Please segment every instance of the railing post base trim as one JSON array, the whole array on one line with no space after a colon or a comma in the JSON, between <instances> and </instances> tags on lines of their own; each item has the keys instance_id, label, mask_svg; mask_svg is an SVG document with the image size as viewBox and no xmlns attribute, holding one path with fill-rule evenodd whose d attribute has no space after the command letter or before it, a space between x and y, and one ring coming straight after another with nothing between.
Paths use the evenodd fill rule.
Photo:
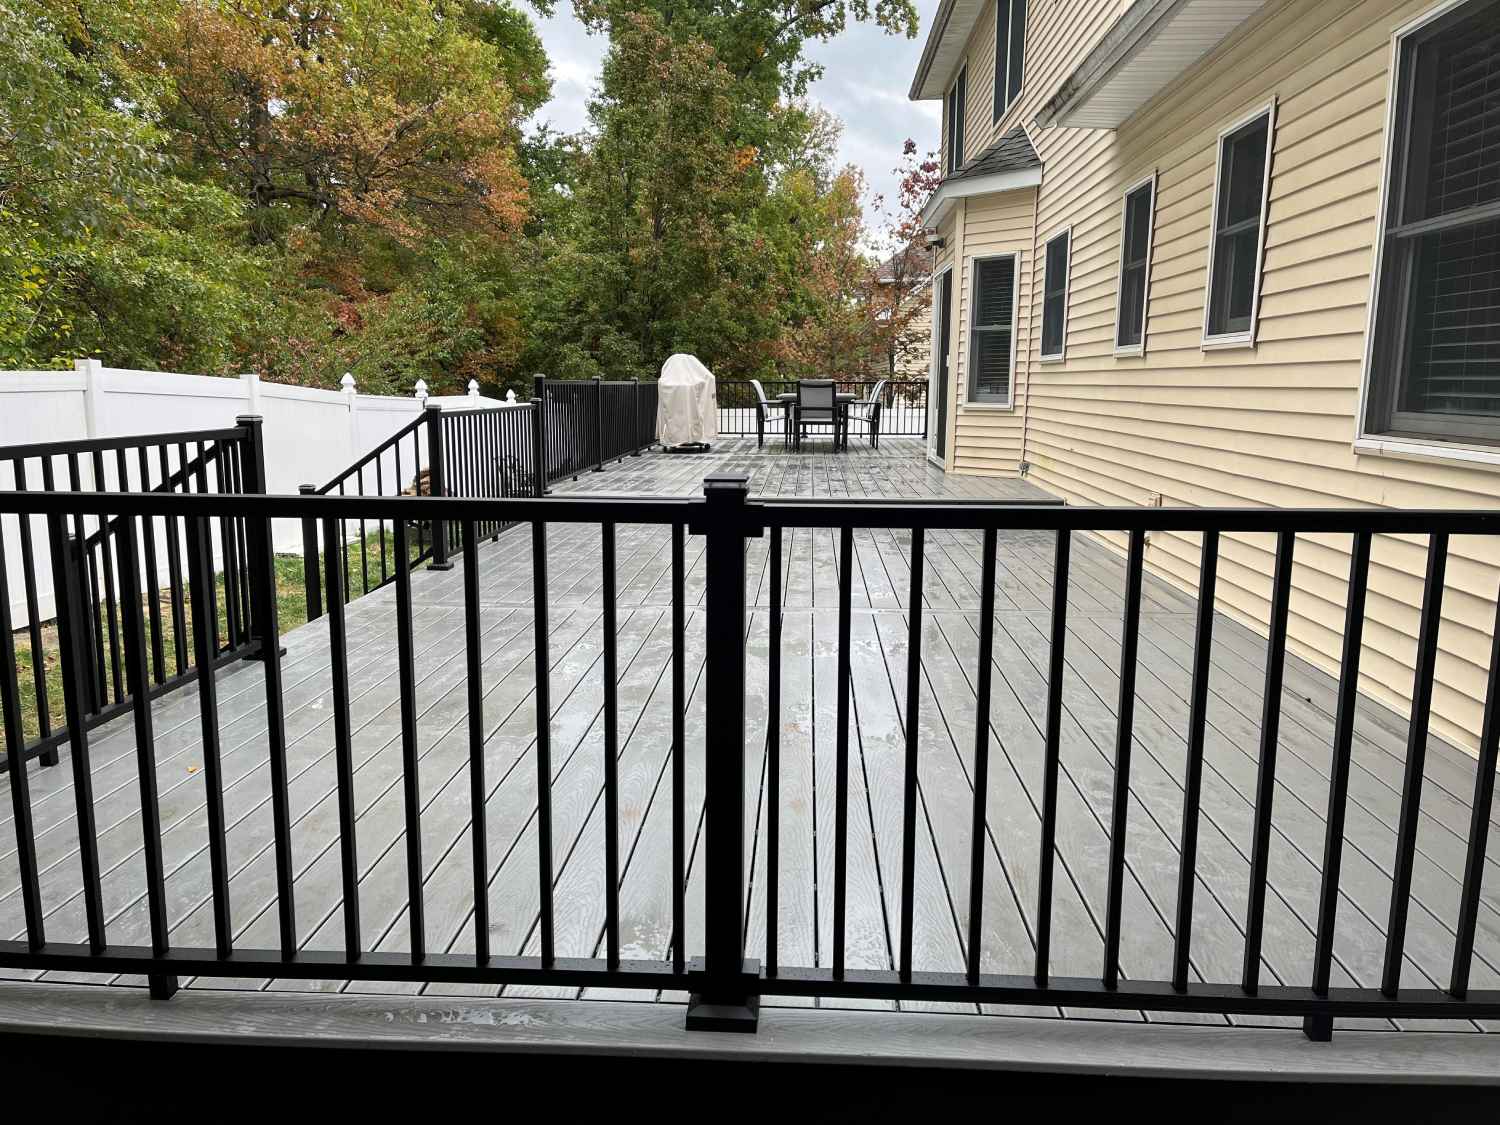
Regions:
<instances>
[{"instance_id":1,"label":"railing post base trim","mask_svg":"<svg viewBox=\"0 0 1500 1125\"><path fill-rule=\"evenodd\" d=\"M148 987L150 997L154 1000L169 1000L179 991L179 979L176 975L166 974L148 974Z\"/></svg>"},{"instance_id":2,"label":"railing post base trim","mask_svg":"<svg viewBox=\"0 0 1500 1125\"><path fill-rule=\"evenodd\" d=\"M1303 1024L1303 1030L1306 1038L1314 1042L1330 1042L1333 1034L1333 1017L1329 1015L1313 1015L1304 1017Z\"/></svg>"},{"instance_id":3,"label":"railing post base trim","mask_svg":"<svg viewBox=\"0 0 1500 1125\"><path fill-rule=\"evenodd\" d=\"M696 957L690 965L689 980L693 989L690 993L685 1022L685 1030L754 1034L758 1029L760 997L756 989L760 971L758 959L744 959L742 972L732 988L726 992L722 984L712 991L707 987L709 982L704 960Z\"/></svg>"}]
</instances>

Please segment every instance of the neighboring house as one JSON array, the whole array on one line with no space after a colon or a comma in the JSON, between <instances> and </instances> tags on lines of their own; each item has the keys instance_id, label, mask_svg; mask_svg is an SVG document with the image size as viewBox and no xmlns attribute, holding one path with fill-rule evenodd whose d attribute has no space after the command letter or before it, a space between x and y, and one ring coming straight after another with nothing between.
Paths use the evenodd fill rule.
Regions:
<instances>
[{"instance_id":1,"label":"neighboring house","mask_svg":"<svg viewBox=\"0 0 1500 1125\"><path fill-rule=\"evenodd\" d=\"M1101 504L1496 507L1500 484L1500 1L1482 0L942 0L910 96L944 102L942 155L947 176L923 216L942 244L934 269L935 347L933 454L950 472L1025 475L1071 502ZM1435 728L1473 748L1479 732L1499 572L1493 539L1451 544L1433 709ZM1362 686L1398 706L1409 697L1426 546L1420 538L1384 537L1374 545ZM1329 667L1337 664L1348 570L1348 537L1299 538L1291 606L1292 647ZM1222 546L1220 607L1264 624L1273 558L1270 537L1238 537ZM1153 536L1149 564L1190 590L1196 585L1198 543L1191 537Z\"/></svg>"},{"instance_id":2,"label":"neighboring house","mask_svg":"<svg viewBox=\"0 0 1500 1125\"><path fill-rule=\"evenodd\" d=\"M908 324L903 330L893 335L888 344L886 374L893 378L927 379L931 365L930 281L932 274L933 252L927 247L910 246L891 255L880 264L876 276L877 284L889 295L879 315L884 320L895 318Z\"/></svg>"}]
</instances>

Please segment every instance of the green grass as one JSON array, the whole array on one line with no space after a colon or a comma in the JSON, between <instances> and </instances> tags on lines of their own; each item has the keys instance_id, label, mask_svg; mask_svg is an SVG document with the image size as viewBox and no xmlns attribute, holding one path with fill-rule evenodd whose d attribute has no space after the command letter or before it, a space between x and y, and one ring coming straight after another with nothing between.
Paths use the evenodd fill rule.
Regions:
<instances>
[{"instance_id":1,"label":"green grass","mask_svg":"<svg viewBox=\"0 0 1500 1125\"><path fill-rule=\"evenodd\" d=\"M282 635L307 622L304 558L300 553L275 555L274 565L276 581L278 630ZM384 544L387 576L395 572L395 533L384 531L366 535L362 578L359 539L349 544L346 552L345 581L350 597L360 597L367 583L372 590L381 582L381 549ZM22 629L13 635L24 734L28 744L39 737L41 731L33 671L33 655L29 631ZM62 677L55 621L41 627L45 696L51 727L55 731L65 726ZM163 589L158 597L164 676L169 679L177 675L176 638L169 592ZM224 595L224 575L222 571L215 576L220 641L227 632L227 611ZM191 662L192 640L192 613L190 587L184 587L185 648ZM151 670L152 625L148 601L144 600L148 666ZM101 605L99 627L107 643L109 623L108 607ZM409 557L417 556L416 536L409 536ZM326 558L319 554L319 569L326 567ZM122 626L116 605L116 629ZM107 667L106 682L112 682ZM326 610L326 588L322 598Z\"/></svg>"}]
</instances>

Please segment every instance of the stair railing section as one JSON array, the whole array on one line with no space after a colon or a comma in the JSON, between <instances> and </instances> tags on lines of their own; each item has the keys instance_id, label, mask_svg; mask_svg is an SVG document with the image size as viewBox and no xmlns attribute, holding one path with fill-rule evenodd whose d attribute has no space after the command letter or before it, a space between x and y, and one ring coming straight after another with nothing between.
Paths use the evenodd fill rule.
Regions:
<instances>
[{"instance_id":1,"label":"stair railing section","mask_svg":"<svg viewBox=\"0 0 1500 1125\"><path fill-rule=\"evenodd\" d=\"M430 520L415 518L399 533L391 520L367 518L363 511L358 516L338 519L331 526L335 533L330 539L315 519L304 519L301 524L306 614L309 621L325 613L325 553L337 556L341 577L337 584L327 583L328 600L338 597L344 604L395 581L398 538L408 567L434 558L436 537ZM440 449L441 431L432 420L442 413L437 405L430 406L323 485L302 484L300 494L363 498L441 495L441 456L432 458L435 441ZM439 464L438 480L434 480L433 464Z\"/></svg>"},{"instance_id":2,"label":"stair railing section","mask_svg":"<svg viewBox=\"0 0 1500 1125\"><path fill-rule=\"evenodd\" d=\"M218 521L247 520L257 599L270 593L269 521L315 520L335 542L350 523L393 528L399 546L422 520L456 525L464 571L417 593L407 552L393 554L397 596L381 608L397 637L402 833L408 882L401 945L362 927L349 659L339 553L325 557L330 596L327 626L342 885L340 946L305 948L296 916L289 780L311 750L288 743L278 647L262 650L279 940L254 943L232 926L217 733L222 725L210 659L198 660L214 942L173 942L157 800L156 720L146 691L132 691L148 925L107 918L92 794L77 787L83 917L45 910L10 629L0 629L0 679L24 936L0 941L0 969L146 975L154 997L172 996L181 975L688 992L687 1026L753 1032L763 996L1297 1018L1313 1039L1331 1036L1335 1019L1500 1019L1500 990L1474 944L1481 920L1500 732L1500 637L1493 644L1468 833L1457 834L1449 948L1407 930L1416 873L1424 776L1449 544L1454 536L1500 537L1500 510L1109 508L987 503L752 500L743 473L708 477L702 498L304 496L0 493L0 532L39 517L59 544L77 518L115 520L126 676L141 685L151 658L137 582L147 525L173 519L186 529L195 647L211 652L211 616L203 604ZM1262 968L1275 849L1289 846L1272 797L1299 783L1277 763L1294 551L1332 537L1350 545L1343 644L1326 786L1301 796L1326 808L1311 959L1301 974ZM1420 537L1426 561L1386 914L1378 921L1343 905L1344 926L1381 935L1372 966L1335 961L1351 765L1357 767L1360 660L1373 536ZM1199 858L1198 833L1217 752L1207 738L1220 538L1262 536L1275 550L1255 777L1247 802L1242 961L1195 956L1195 887L1207 878L1224 894L1223 873ZM782 664L799 650L782 632L791 538L825 531L837 565L837 629L826 650L835 695L814 730L835 811L817 830L829 889L820 942L780 890L782 792L808 769L804 742L783 747ZM904 666L891 670L906 698L899 763L880 781L891 817L888 948L871 951L850 906L851 841L868 809L854 701L856 536L874 538L907 616ZM618 528L625 525L670 547L670 611L660 707L670 710L661 870L643 887L620 844L629 778L622 785ZM1099 614L1090 582L1070 581L1075 537L1092 532L1124 537L1115 724L1101 785L1112 792L1100 829L1098 886L1080 887L1055 862L1071 831L1066 801L1078 784L1065 754L1071 613ZM1160 742L1135 730L1147 532L1189 533L1201 542L1179 793L1132 774L1132 749L1154 758ZM1051 590L1045 653L1037 652L1033 789L1004 796L1036 811L1034 828L995 822L996 777L1012 768L997 733L1004 619L997 537L1022 537ZM947 556L959 532L977 555L973 627L971 752L948 793L924 766L934 751L925 660L924 567ZM451 657L465 669L464 780L435 810L423 804L413 612L423 599L463 616ZM553 706L552 611L568 614L548 576L549 528L562 525L572 561L583 551L598 561L600 615L586 618L602 656L603 699ZM517 668L532 662L534 704L523 709L492 685L496 670L485 638L478 543L486 526L530 523L529 557L515 563L532 599L517 621ZM1157 974L1123 971L1122 940L1143 916L1131 907L1131 803L1159 805L1180 831L1170 894L1148 918L1173 920ZM569 833L554 841L553 725L579 705L603 736L557 748L597 771L603 880L558 878L574 847ZM425 912L424 816L469 817L469 849L452 873L473 910L446 918ZM536 770L529 846L499 855L486 824L500 770ZM933 799L956 802L963 897L923 857ZM999 944L985 879L1006 881L1002 867L1035 873L1010 891L1028 919L1021 953ZM61 657L70 715L87 704L79 605L64 605ZM919 895L966 903L953 917L963 939L942 951L917 936ZM643 946L622 920L626 884L662 903L662 937ZM1061 904L1084 894L1100 940L1084 965ZM768 592L763 635L749 629L746 576L752 564ZM522 864L534 895L491 895L502 863ZM498 707L535 731L490 751ZM72 740L76 780L91 777L87 731L80 723ZM1081 588L1090 605L1069 608Z\"/></svg>"},{"instance_id":3,"label":"stair railing section","mask_svg":"<svg viewBox=\"0 0 1500 1125\"><path fill-rule=\"evenodd\" d=\"M128 589L139 597L147 649L142 679L148 698L155 698L192 679L199 656L191 644L191 578L184 568L184 530L173 516L148 519L138 530L138 573L123 573L119 521L83 505L62 522L24 517L8 527L1 548L11 576L4 590L4 632L20 629L24 635L14 649L15 674L26 687L17 719L22 759L54 765L72 729L95 727L129 710L134 690L127 672L124 636ZM0 474L8 470L6 485L19 492L227 494L262 491L256 468L261 455L260 418L246 415L229 428L29 444L0 448ZM259 645L247 565L248 540L244 519L226 512L213 521L204 544L211 557L208 586L202 593L211 628L203 655L216 665L253 654ZM63 707L62 637L70 631L78 638L74 670L79 677L72 710ZM59 610L71 606L69 620Z\"/></svg>"}]
</instances>

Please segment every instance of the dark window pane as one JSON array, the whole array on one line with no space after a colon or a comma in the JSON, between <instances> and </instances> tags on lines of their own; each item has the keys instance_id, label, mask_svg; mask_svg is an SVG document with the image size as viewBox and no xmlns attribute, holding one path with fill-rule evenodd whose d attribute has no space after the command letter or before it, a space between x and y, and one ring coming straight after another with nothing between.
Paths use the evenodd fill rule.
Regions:
<instances>
[{"instance_id":1,"label":"dark window pane","mask_svg":"<svg viewBox=\"0 0 1500 1125\"><path fill-rule=\"evenodd\" d=\"M1001 116L1007 104L1008 45L1010 14L1009 0L997 0L996 52L996 64L994 86L994 107L993 114L996 121Z\"/></svg>"},{"instance_id":2,"label":"dark window pane","mask_svg":"<svg viewBox=\"0 0 1500 1125\"><path fill-rule=\"evenodd\" d=\"M965 158L966 106L966 69L960 73L955 89L955 103L956 107L954 119L955 130L953 143L954 165L955 170L963 165Z\"/></svg>"},{"instance_id":3,"label":"dark window pane","mask_svg":"<svg viewBox=\"0 0 1500 1125\"><path fill-rule=\"evenodd\" d=\"M1263 117L1225 139L1224 179L1221 198L1224 202L1219 218L1220 230L1259 219L1263 195L1268 118Z\"/></svg>"},{"instance_id":4,"label":"dark window pane","mask_svg":"<svg viewBox=\"0 0 1500 1125\"><path fill-rule=\"evenodd\" d=\"M1010 371L1011 332L1007 329L976 331L973 336L972 388L971 397L982 399L1005 399L1009 396Z\"/></svg>"},{"instance_id":5,"label":"dark window pane","mask_svg":"<svg viewBox=\"0 0 1500 1125\"><path fill-rule=\"evenodd\" d=\"M1407 411L1500 417L1500 224L1497 220L1425 236L1417 246L1409 376L1399 408Z\"/></svg>"},{"instance_id":6,"label":"dark window pane","mask_svg":"<svg viewBox=\"0 0 1500 1125\"><path fill-rule=\"evenodd\" d=\"M1132 192L1126 201L1124 257L1127 264L1143 263L1147 257L1152 205L1152 185L1148 183Z\"/></svg>"},{"instance_id":7,"label":"dark window pane","mask_svg":"<svg viewBox=\"0 0 1500 1125\"><path fill-rule=\"evenodd\" d=\"M1122 273L1120 299L1120 321L1116 344L1120 347L1132 347L1140 344L1143 334L1146 272L1144 266L1127 267Z\"/></svg>"},{"instance_id":8,"label":"dark window pane","mask_svg":"<svg viewBox=\"0 0 1500 1125\"><path fill-rule=\"evenodd\" d=\"M1059 354L1063 349L1066 313L1066 294L1068 259L1068 235L1062 234L1047 243L1044 288L1043 317L1041 345L1041 355L1048 356Z\"/></svg>"},{"instance_id":9,"label":"dark window pane","mask_svg":"<svg viewBox=\"0 0 1500 1125\"><path fill-rule=\"evenodd\" d=\"M1012 0L1010 51L1009 66L1009 96L1012 101L1019 95L1023 82L1024 60L1024 49L1027 9L1027 0ZM1000 6L1005 7L1005 0L1000 0Z\"/></svg>"},{"instance_id":10,"label":"dark window pane","mask_svg":"<svg viewBox=\"0 0 1500 1125\"><path fill-rule=\"evenodd\" d=\"M1210 334L1238 333L1248 331L1250 327L1255 277L1255 263L1259 232L1257 226L1233 234L1220 236L1216 245L1210 323Z\"/></svg>"},{"instance_id":11,"label":"dark window pane","mask_svg":"<svg viewBox=\"0 0 1500 1125\"><path fill-rule=\"evenodd\" d=\"M1413 126L1428 133L1430 147L1425 160L1413 168L1413 189L1408 216L1410 220L1441 215L1500 199L1500 7L1488 6L1431 43L1424 44L1415 55L1427 81L1419 84L1418 108L1425 120Z\"/></svg>"},{"instance_id":12,"label":"dark window pane","mask_svg":"<svg viewBox=\"0 0 1500 1125\"><path fill-rule=\"evenodd\" d=\"M977 263L976 307L973 316L975 326L996 327L1009 327L1013 317L1014 295L1014 260L1009 258L982 260Z\"/></svg>"}]
</instances>

